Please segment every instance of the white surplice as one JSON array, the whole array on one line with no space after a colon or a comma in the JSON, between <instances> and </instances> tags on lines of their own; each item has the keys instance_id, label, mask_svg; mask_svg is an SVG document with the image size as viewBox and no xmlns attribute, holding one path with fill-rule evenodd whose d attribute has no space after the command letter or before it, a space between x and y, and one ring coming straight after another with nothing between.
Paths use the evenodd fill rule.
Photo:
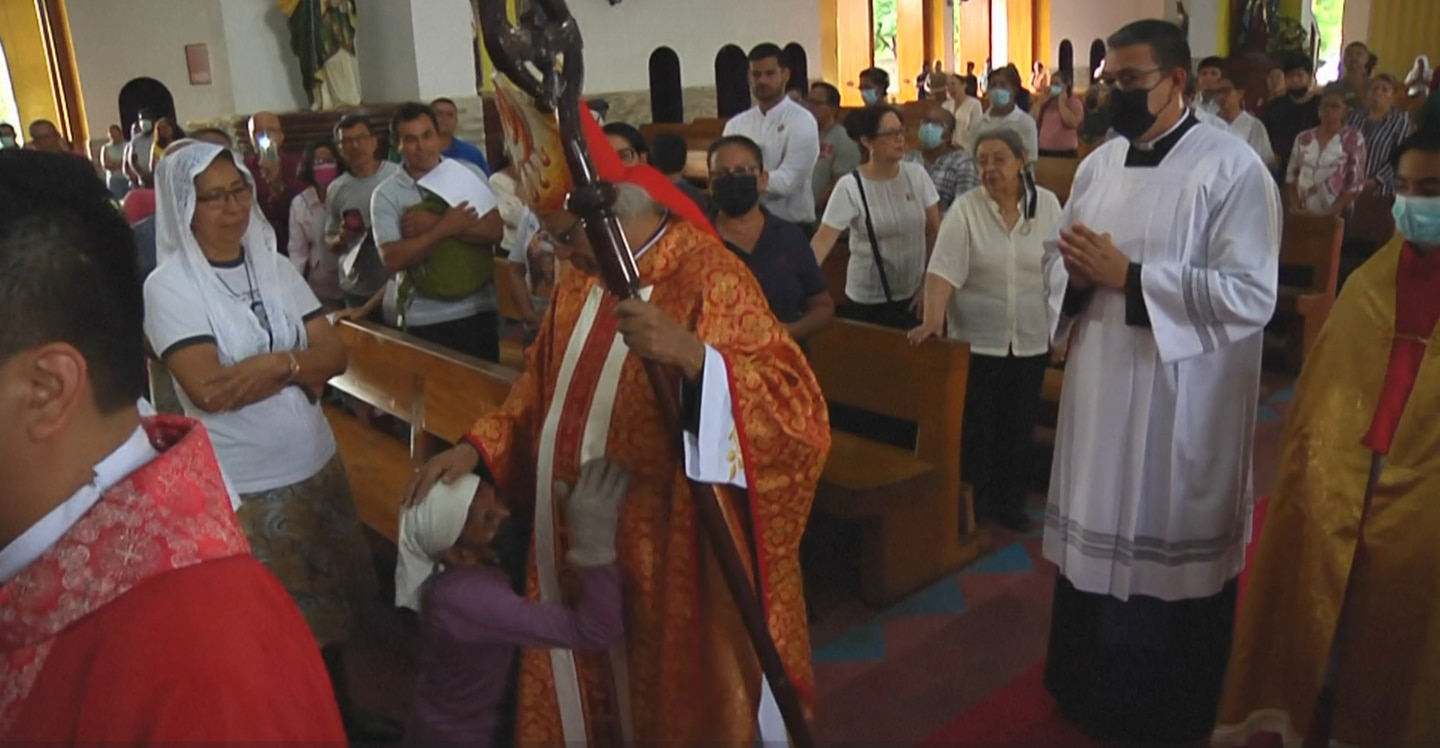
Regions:
<instances>
[{"instance_id":1,"label":"white surplice","mask_svg":"<svg viewBox=\"0 0 1440 748\"><path fill-rule=\"evenodd\" d=\"M1281 211L1278 190L1258 155L1242 141L1214 127L1193 126L1156 167L1124 167L1130 142L1112 139L1081 162L1060 227L1079 223L1111 237L1116 247L1141 267L1141 287L1151 327L1128 326L1124 292L1099 288L1074 320L1061 311L1068 277L1054 241L1047 246L1046 271L1051 328L1058 340L1075 327L1065 377L1045 524L1044 554L1078 590L1125 599L1138 594L1171 601L1215 595L1241 571L1252 506L1251 451L1259 388L1263 331L1276 303Z\"/></svg>"}]
</instances>

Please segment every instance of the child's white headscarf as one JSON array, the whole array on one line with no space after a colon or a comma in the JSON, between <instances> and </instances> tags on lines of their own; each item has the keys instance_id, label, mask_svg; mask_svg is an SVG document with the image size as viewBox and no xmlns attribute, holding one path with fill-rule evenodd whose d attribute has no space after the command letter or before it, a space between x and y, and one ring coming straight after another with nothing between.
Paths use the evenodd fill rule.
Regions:
<instances>
[{"instance_id":1,"label":"child's white headscarf","mask_svg":"<svg viewBox=\"0 0 1440 748\"><path fill-rule=\"evenodd\" d=\"M396 605L419 611L421 591L428 578L433 574L437 558L458 541L480 482L477 476L467 475L448 485L438 481L419 504L401 511L399 527L398 560L396 572Z\"/></svg>"},{"instance_id":2,"label":"child's white headscarf","mask_svg":"<svg viewBox=\"0 0 1440 748\"><path fill-rule=\"evenodd\" d=\"M275 234L254 198L255 180L242 163L235 164L251 190L250 221L242 241L245 265L259 292L271 330L268 334L246 302L235 296L235 291L225 286L206 259L190 225L197 207L196 178L218 158L234 159L228 150L220 146L198 141L179 141L170 147L155 168L157 272L183 275L200 292L195 296L203 300L203 310L216 340L220 364L229 366L259 353L302 349L308 346L301 310L295 308L288 290L290 281L281 273L294 272L287 259L277 252Z\"/></svg>"}]
</instances>

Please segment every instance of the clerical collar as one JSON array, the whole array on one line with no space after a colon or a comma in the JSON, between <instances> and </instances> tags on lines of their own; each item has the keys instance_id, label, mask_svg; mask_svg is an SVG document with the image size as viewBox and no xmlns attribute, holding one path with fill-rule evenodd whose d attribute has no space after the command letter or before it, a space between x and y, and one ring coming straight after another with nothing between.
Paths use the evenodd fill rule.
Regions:
<instances>
[{"instance_id":1,"label":"clerical collar","mask_svg":"<svg viewBox=\"0 0 1440 748\"><path fill-rule=\"evenodd\" d=\"M151 444L144 427L140 426L114 451L93 468L92 480L26 530L8 545L0 549L0 584L4 584L18 575L37 560L63 537L100 499L102 495L134 472L158 457L159 453Z\"/></svg>"},{"instance_id":2,"label":"clerical collar","mask_svg":"<svg viewBox=\"0 0 1440 748\"><path fill-rule=\"evenodd\" d=\"M1190 129L1199 124L1198 118L1188 108L1178 123L1163 134L1146 144L1132 143L1127 155L1125 167L1154 167L1159 165L1168 154Z\"/></svg>"}]
</instances>

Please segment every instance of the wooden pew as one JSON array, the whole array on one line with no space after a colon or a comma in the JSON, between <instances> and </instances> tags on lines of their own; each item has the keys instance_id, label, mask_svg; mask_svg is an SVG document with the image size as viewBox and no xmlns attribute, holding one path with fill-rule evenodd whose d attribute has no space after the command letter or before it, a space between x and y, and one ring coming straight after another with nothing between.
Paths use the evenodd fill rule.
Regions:
<instances>
[{"instance_id":1,"label":"wooden pew","mask_svg":"<svg viewBox=\"0 0 1440 748\"><path fill-rule=\"evenodd\" d=\"M1344 221L1338 217L1287 213L1284 218L1280 254L1280 287L1275 314L1265 333L1265 352L1279 357L1285 369L1297 374L1304 358L1322 328L1336 297L1341 245L1344 237Z\"/></svg>"},{"instance_id":2,"label":"wooden pew","mask_svg":"<svg viewBox=\"0 0 1440 748\"><path fill-rule=\"evenodd\" d=\"M336 327L350 354L347 372L329 382L334 388L409 424L409 446L336 406L324 406L347 470L358 516L367 525L391 542L397 539L401 494L414 469L441 448L441 441L456 443L481 415L500 406L520 372L456 353L369 322L345 322Z\"/></svg>"},{"instance_id":3,"label":"wooden pew","mask_svg":"<svg viewBox=\"0 0 1440 748\"><path fill-rule=\"evenodd\" d=\"M947 340L912 347L902 331L839 319L809 341L811 363L828 401L915 423L919 427L915 449L904 450L866 439L860 435L837 431L816 497L816 510L861 523L861 596L868 605L883 606L905 597L975 558L982 549L974 525L969 488L960 483L961 430L969 360L968 346Z\"/></svg>"},{"instance_id":4,"label":"wooden pew","mask_svg":"<svg viewBox=\"0 0 1440 748\"><path fill-rule=\"evenodd\" d=\"M1068 200L1075 175L1079 162L1078 158L1043 156L1037 159L1034 169L1036 184L1055 193L1062 205Z\"/></svg>"}]
</instances>

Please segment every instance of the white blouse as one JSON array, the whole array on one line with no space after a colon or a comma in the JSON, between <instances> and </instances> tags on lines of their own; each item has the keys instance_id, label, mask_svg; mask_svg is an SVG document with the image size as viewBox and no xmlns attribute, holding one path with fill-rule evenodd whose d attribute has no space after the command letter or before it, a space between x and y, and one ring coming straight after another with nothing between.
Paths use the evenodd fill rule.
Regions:
<instances>
[{"instance_id":1,"label":"white blouse","mask_svg":"<svg viewBox=\"0 0 1440 748\"><path fill-rule=\"evenodd\" d=\"M922 164L904 161L899 175L887 181L875 181L862 177L866 201L880 248L879 256L884 263L892 301L909 300L916 294L923 280L926 257L926 210L939 202L938 190ZM824 213L823 223L839 231L849 230L850 257L847 271L846 294L851 301L862 304L878 304L887 302L866 226L866 213L853 172L839 179Z\"/></svg>"},{"instance_id":2,"label":"white blouse","mask_svg":"<svg viewBox=\"0 0 1440 748\"><path fill-rule=\"evenodd\" d=\"M1057 233L1062 210L1055 193L1038 186L1035 218L1026 220L1022 203L1021 216L1012 230L1005 228L998 205L985 188L972 190L957 198L941 224L928 273L944 279L955 288L947 312L948 337L969 342L973 353L990 356L1036 356L1049 352L1045 283L1042 269L1045 242Z\"/></svg>"}]
</instances>

